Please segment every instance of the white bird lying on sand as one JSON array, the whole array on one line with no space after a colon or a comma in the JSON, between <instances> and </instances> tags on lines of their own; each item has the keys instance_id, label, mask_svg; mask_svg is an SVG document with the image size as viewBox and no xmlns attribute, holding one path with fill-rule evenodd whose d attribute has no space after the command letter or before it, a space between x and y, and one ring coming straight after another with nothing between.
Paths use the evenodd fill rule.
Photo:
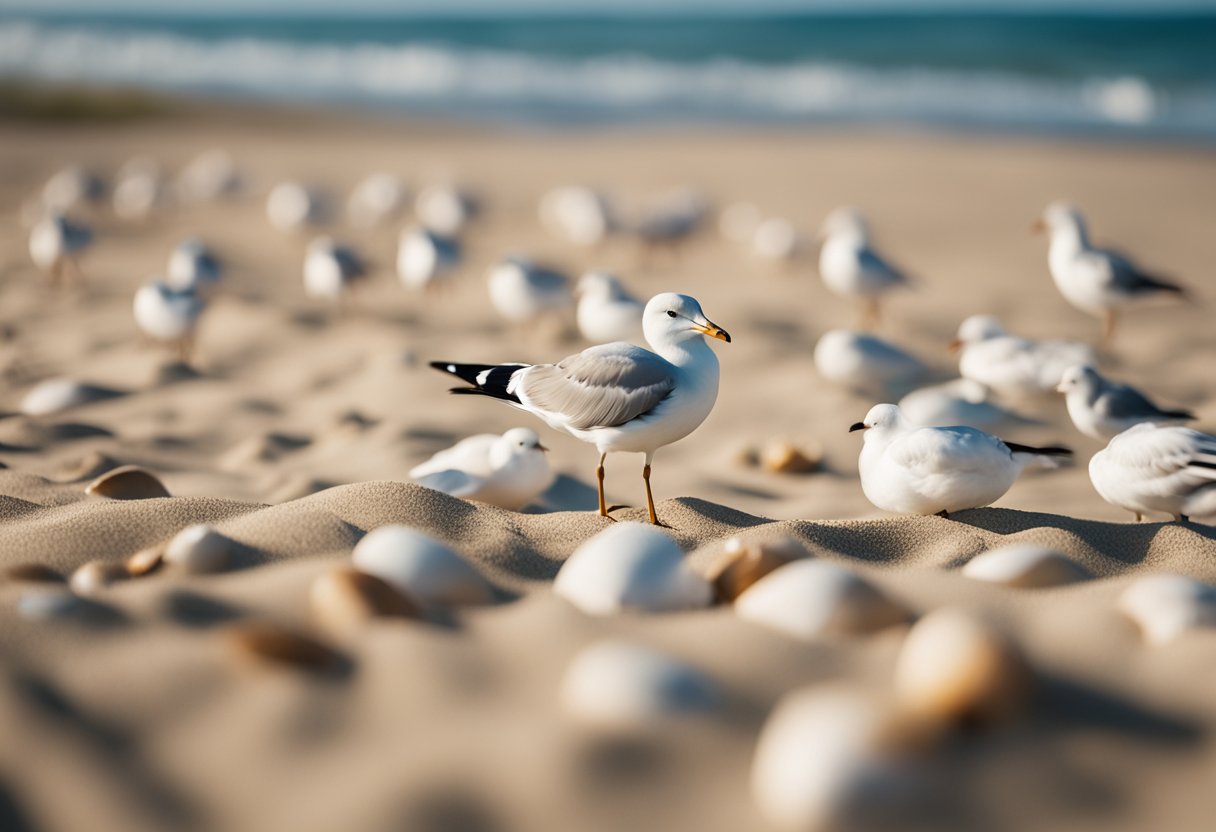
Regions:
<instances>
[{"instance_id":1,"label":"white bird lying on sand","mask_svg":"<svg viewBox=\"0 0 1216 832\"><path fill-rule=\"evenodd\" d=\"M635 342L642 333L642 321L644 304L627 290L615 275L600 271L593 271L585 274L579 279L576 289L577 302L576 319L579 331L585 339L593 343L607 343L615 341L626 341Z\"/></svg>"},{"instance_id":2,"label":"white bird lying on sand","mask_svg":"<svg viewBox=\"0 0 1216 832\"><path fill-rule=\"evenodd\" d=\"M1042 424L989 400L987 388L971 379L958 378L941 384L922 387L904 396L898 403L902 413L912 423L927 427L963 425L984 430Z\"/></svg>"},{"instance_id":3,"label":"white bird lying on sand","mask_svg":"<svg viewBox=\"0 0 1216 832\"><path fill-rule=\"evenodd\" d=\"M295 181L286 181L278 184L271 191L268 197L266 207L267 216L272 226L283 233L298 232L311 225L321 224L327 215L327 203L323 193Z\"/></svg>"},{"instance_id":4,"label":"white bird lying on sand","mask_svg":"<svg viewBox=\"0 0 1216 832\"><path fill-rule=\"evenodd\" d=\"M394 174L381 172L370 174L356 185L347 200L347 216L351 224L357 227L368 228L382 225L395 218L403 209L408 194L402 180Z\"/></svg>"},{"instance_id":5,"label":"white bird lying on sand","mask_svg":"<svg viewBox=\"0 0 1216 832\"><path fill-rule=\"evenodd\" d=\"M197 290L205 294L217 285L223 273L223 267L219 260L203 241L197 238L192 238L183 241L176 246L170 255L167 266L166 283L175 290Z\"/></svg>"},{"instance_id":6,"label":"white bird lying on sand","mask_svg":"<svg viewBox=\"0 0 1216 832\"><path fill-rule=\"evenodd\" d=\"M865 497L878 508L899 513L948 516L949 512L990 505L1004 495L1024 468L1038 458L1071 457L1071 450L1055 447L1038 448L1009 443L977 429L963 426L939 427L920 427L907 420L895 404L879 404L870 409L864 420L851 426L850 431L866 430L858 467Z\"/></svg>"},{"instance_id":7,"label":"white bird lying on sand","mask_svg":"<svg viewBox=\"0 0 1216 832\"><path fill-rule=\"evenodd\" d=\"M973 315L963 321L950 348L960 351L959 374L1003 396L1017 397L1039 395L1052 391L1058 386L1065 370L1072 365L1095 363L1094 351L1088 345L1077 342L1058 340L1036 341L1007 333L995 317L988 315Z\"/></svg>"},{"instance_id":8,"label":"white bird lying on sand","mask_svg":"<svg viewBox=\"0 0 1216 832\"><path fill-rule=\"evenodd\" d=\"M1107 447L1092 457L1089 467L1091 481L1101 497L1111 504L1133 512L1139 521L1146 512L1158 511L1171 514L1177 522L1187 522L1191 515L1208 517L1216 515L1216 437L1188 428L1176 426L1162 426L1146 422L1134 426L1112 438Z\"/></svg>"},{"instance_id":9,"label":"white bird lying on sand","mask_svg":"<svg viewBox=\"0 0 1216 832\"><path fill-rule=\"evenodd\" d=\"M540 221L549 232L577 245L592 246L599 244L613 231L616 224L608 199L602 194L590 188L581 186L563 186L551 190L542 197L538 210Z\"/></svg>"},{"instance_id":10,"label":"white bird lying on sand","mask_svg":"<svg viewBox=\"0 0 1216 832\"><path fill-rule=\"evenodd\" d=\"M176 345L181 358L184 362L189 359L197 323L205 308L205 300L194 290L175 290L158 278L154 278L139 288L135 294L133 309L136 322L143 333L154 341Z\"/></svg>"},{"instance_id":11,"label":"white bird lying on sand","mask_svg":"<svg viewBox=\"0 0 1216 832\"><path fill-rule=\"evenodd\" d=\"M501 435L481 434L466 438L450 448L441 451L409 471L409 476L419 484L461 498L478 501L511 510L519 510L533 501L553 483L555 476L546 457L547 450L533 429L520 427L512 429Z\"/></svg>"},{"instance_id":12,"label":"white bird lying on sand","mask_svg":"<svg viewBox=\"0 0 1216 832\"><path fill-rule=\"evenodd\" d=\"M453 388L452 393L482 395L500 399L539 417L550 426L596 446L601 456L596 470L600 515L608 516L603 487L605 458L610 452L645 453L643 473L650 521L658 524L650 484L651 463L657 449L682 439L698 427L710 413L718 395L719 361L703 336L730 342L730 335L707 319L696 299L683 295L665 292L649 300L643 315L644 333L654 352L624 342L594 346L554 364L461 364L437 361L430 366L463 379L471 387Z\"/></svg>"},{"instance_id":13,"label":"white bird lying on sand","mask_svg":"<svg viewBox=\"0 0 1216 832\"><path fill-rule=\"evenodd\" d=\"M57 210L46 210L41 218L32 228L29 239L29 252L34 263L39 269L48 274L52 285L57 285L62 278L77 279L82 274L77 257L92 244L93 234L87 226L68 218Z\"/></svg>"},{"instance_id":14,"label":"white bird lying on sand","mask_svg":"<svg viewBox=\"0 0 1216 832\"><path fill-rule=\"evenodd\" d=\"M458 187L449 185L433 185L421 189L415 201L415 213L423 225L428 229L449 237L458 235L477 213L478 207L477 202L473 195Z\"/></svg>"},{"instance_id":15,"label":"white bird lying on sand","mask_svg":"<svg viewBox=\"0 0 1216 832\"><path fill-rule=\"evenodd\" d=\"M839 208L829 214L821 229L822 246L819 259L819 273L826 287L840 297L861 299L864 303L861 324L864 329L878 323L880 299L892 291L909 287L909 280L905 273L882 256L870 243L868 222L858 210L851 208Z\"/></svg>"},{"instance_id":16,"label":"white bird lying on sand","mask_svg":"<svg viewBox=\"0 0 1216 832\"><path fill-rule=\"evenodd\" d=\"M920 360L878 337L866 333L840 329L824 333L816 344L814 352L815 367L824 378L864 395L878 397L901 394L915 386L927 373L928 369Z\"/></svg>"},{"instance_id":17,"label":"white bird lying on sand","mask_svg":"<svg viewBox=\"0 0 1216 832\"><path fill-rule=\"evenodd\" d=\"M345 295L360 278L366 276L367 270L363 261L351 247L339 243L326 235L315 239L308 245L303 270L303 279L306 293L309 297L336 300Z\"/></svg>"},{"instance_id":18,"label":"white bird lying on sand","mask_svg":"<svg viewBox=\"0 0 1216 832\"><path fill-rule=\"evenodd\" d=\"M1076 208L1063 202L1049 204L1042 217L1033 225L1036 231L1048 230L1050 237L1048 266L1055 285L1068 302L1080 310L1104 319L1103 343L1109 343L1115 332L1117 312L1120 308L1140 299L1166 294L1185 295L1185 289L1177 284L1145 271L1125 256L1113 250L1096 247L1090 243L1084 219Z\"/></svg>"},{"instance_id":19,"label":"white bird lying on sand","mask_svg":"<svg viewBox=\"0 0 1216 832\"><path fill-rule=\"evenodd\" d=\"M1147 422L1162 424L1194 420L1194 414L1184 410L1162 410L1142 393L1131 386L1111 381L1089 365L1076 365L1065 370L1057 390L1065 394L1068 413L1078 430L1095 439L1108 440L1137 424Z\"/></svg>"},{"instance_id":20,"label":"white bird lying on sand","mask_svg":"<svg viewBox=\"0 0 1216 832\"><path fill-rule=\"evenodd\" d=\"M564 311L574 304L568 277L558 271L538 265L523 257L508 257L490 269L488 276L488 289L492 304L503 318L514 324L528 324L547 314Z\"/></svg>"},{"instance_id":21,"label":"white bird lying on sand","mask_svg":"<svg viewBox=\"0 0 1216 832\"><path fill-rule=\"evenodd\" d=\"M405 229L400 235L396 263L398 276L403 285L412 290L433 289L458 266L460 259L460 247L455 240L421 227Z\"/></svg>"}]
</instances>

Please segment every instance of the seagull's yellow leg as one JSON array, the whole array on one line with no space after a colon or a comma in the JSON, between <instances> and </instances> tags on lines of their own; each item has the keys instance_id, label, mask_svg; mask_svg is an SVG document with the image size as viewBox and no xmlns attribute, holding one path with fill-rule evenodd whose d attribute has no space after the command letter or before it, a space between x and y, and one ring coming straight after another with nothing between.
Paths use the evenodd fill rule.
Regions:
<instances>
[{"instance_id":1,"label":"seagull's yellow leg","mask_svg":"<svg viewBox=\"0 0 1216 832\"><path fill-rule=\"evenodd\" d=\"M1107 309L1104 314L1104 326L1101 346L1108 347L1113 342L1116 326L1116 311L1112 309Z\"/></svg>"},{"instance_id":2,"label":"seagull's yellow leg","mask_svg":"<svg viewBox=\"0 0 1216 832\"><path fill-rule=\"evenodd\" d=\"M863 308L860 325L862 329L867 330L876 328L880 320L879 305L879 301L878 297L866 297L863 302Z\"/></svg>"},{"instance_id":3,"label":"seagull's yellow leg","mask_svg":"<svg viewBox=\"0 0 1216 832\"><path fill-rule=\"evenodd\" d=\"M644 465L643 472L643 479L644 479L648 510L650 522L655 525L660 525L656 513L652 493L650 482L651 466L649 461Z\"/></svg>"},{"instance_id":4,"label":"seagull's yellow leg","mask_svg":"<svg viewBox=\"0 0 1216 832\"><path fill-rule=\"evenodd\" d=\"M604 481L605 475L604 464L606 457L606 452L600 456L599 464L596 469L596 475L598 486L598 502L599 506L598 511L599 515L605 517L609 517L605 499L604 486Z\"/></svg>"}]
</instances>

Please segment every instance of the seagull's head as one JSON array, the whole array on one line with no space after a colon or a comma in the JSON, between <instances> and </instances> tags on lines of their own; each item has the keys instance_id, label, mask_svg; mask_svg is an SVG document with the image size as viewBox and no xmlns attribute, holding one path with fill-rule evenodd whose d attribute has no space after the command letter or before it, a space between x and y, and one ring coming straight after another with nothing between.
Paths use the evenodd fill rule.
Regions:
<instances>
[{"instance_id":1,"label":"seagull's head","mask_svg":"<svg viewBox=\"0 0 1216 832\"><path fill-rule=\"evenodd\" d=\"M707 336L731 343L730 335L707 318L697 300L689 296L675 293L665 293L654 296L647 304L643 314L643 328L647 341L656 347L666 344L676 345L700 336Z\"/></svg>"},{"instance_id":2,"label":"seagull's head","mask_svg":"<svg viewBox=\"0 0 1216 832\"><path fill-rule=\"evenodd\" d=\"M957 351L966 346L1005 335L1006 331L996 317L991 315L982 314L969 316L960 325L955 339L950 342L949 347L952 351Z\"/></svg>"},{"instance_id":3,"label":"seagull's head","mask_svg":"<svg viewBox=\"0 0 1216 832\"><path fill-rule=\"evenodd\" d=\"M1067 394L1075 390L1088 393L1098 388L1101 378L1097 371L1090 365L1081 364L1072 366L1065 370L1057 387L1057 392Z\"/></svg>"},{"instance_id":4,"label":"seagull's head","mask_svg":"<svg viewBox=\"0 0 1216 832\"><path fill-rule=\"evenodd\" d=\"M575 294L580 297L611 298L617 296L621 289L620 281L615 275L602 271L590 271L580 277L575 290Z\"/></svg>"},{"instance_id":5,"label":"seagull's head","mask_svg":"<svg viewBox=\"0 0 1216 832\"><path fill-rule=\"evenodd\" d=\"M497 467L512 459L534 454L539 456L547 453L549 449L541 443L540 437L534 430L524 427L510 429L498 439L491 451L491 464Z\"/></svg>"},{"instance_id":6,"label":"seagull's head","mask_svg":"<svg viewBox=\"0 0 1216 832\"><path fill-rule=\"evenodd\" d=\"M328 253L333 251L335 247L335 242L333 238L328 236L318 236L309 243L307 250L308 255L316 255Z\"/></svg>"},{"instance_id":7,"label":"seagull's head","mask_svg":"<svg viewBox=\"0 0 1216 832\"><path fill-rule=\"evenodd\" d=\"M1073 205L1064 201L1055 201L1048 205L1039 219L1034 222L1031 229L1034 233L1046 232L1053 234L1068 230L1084 230L1083 218L1079 210Z\"/></svg>"},{"instance_id":8,"label":"seagull's head","mask_svg":"<svg viewBox=\"0 0 1216 832\"><path fill-rule=\"evenodd\" d=\"M825 240L832 237L854 238L865 240L868 236L869 231L867 221L860 210L852 207L842 207L834 210L828 215L820 229L820 238Z\"/></svg>"},{"instance_id":9,"label":"seagull's head","mask_svg":"<svg viewBox=\"0 0 1216 832\"><path fill-rule=\"evenodd\" d=\"M897 428L904 424L904 419L898 406L894 404L877 404L870 409L863 421L855 423L849 428L850 432L876 429L880 431L886 429Z\"/></svg>"}]
</instances>

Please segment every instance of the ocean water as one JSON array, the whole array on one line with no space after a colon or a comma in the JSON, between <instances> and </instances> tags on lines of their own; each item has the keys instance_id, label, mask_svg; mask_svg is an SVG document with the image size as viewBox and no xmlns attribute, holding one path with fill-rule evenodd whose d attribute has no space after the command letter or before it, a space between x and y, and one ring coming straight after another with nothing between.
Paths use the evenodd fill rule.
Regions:
<instances>
[{"instance_id":1,"label":"ocean water","mask_svg":"<svg viewBox=\"0 0 1216 832\"><path fill-rule=\"evenodd\" d=\"M1216 140L1216 14L836 14L735 17L468 17L449 19L216 16L5 16L0 12L0 76L104 83L288 101L327 102L513 123L658 123L689 122L828 124L853 123L924 124L964 129Z\"/></svg>"}]
</instances>

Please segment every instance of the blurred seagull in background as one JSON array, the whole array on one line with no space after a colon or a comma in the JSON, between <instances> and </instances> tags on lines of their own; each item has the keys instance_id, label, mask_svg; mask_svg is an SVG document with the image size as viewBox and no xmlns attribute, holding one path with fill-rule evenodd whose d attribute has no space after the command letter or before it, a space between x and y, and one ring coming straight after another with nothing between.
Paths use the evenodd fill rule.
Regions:
<instances>
[{"instance_id":1,"label":"blurred seagull in background","mask_svg":"<svg viewBox=\"0 0 1216 832\"><path fill-rule=\"evenodd\" d=\"M910 282L906 274L883 257L870 243L868 224L861 212L852 208L838 208L827 217L821 229L822 246L819 258L819 273L826 287L840 297L860 299L863 303L861 328L870 328L878 323L881 298L892 291L909 287Z\"/></svg>"},{"instance_id":2,"label":"blurred seagull in background","mask_svg":"<svg viewBox=\"0 0 1216 832\"><path fill-rule=\"evenodd\" d=\"M1025 417L988 399L988 390L981 384L970 379L960 378L945 383L923 387L913 391L902 398L898 404L905 417L914 424L929 427L962 425L985 430L1002 429L1023 426L1042 425L1039 421Z\"/></svg>"},{"instance_id":3,"label":"blurred seagull in background","mask_svg":"<svg viewBox=\"0 0 1216 832\"><path fill-rule=\"evenodd\" d=\"M404 208L408 193L401 179L394 174L381 172L371 174L359 182L352 191L347 202L347 217L352 226L362 228L369 228L383 225L396 218Z\"/></svg>"},{"instance_id":4,"label":"blurred seagull in background","mask_svg":"<svg viewBox=\"0 0 1216 832\"><path fill-rule=\"evenodd\" d=\"M271 191L268 197L266 207L267 216L272 226L283 233L299 232L309 226L320 224L325 220L328 208L326 199L321 192L296 181L286 181L278 184Z\"/></svg>"},{"instance_id":5,"label":"blurred seagull in background","mask_svg":"<svg viewBox=\"0 0 1216 832\"><path fill-rule=\"evenodd\" d=\"M460 262L460 248L457 241L421 227L413 227L403 231L399 239L396 263L398 276L402 284L413 290L423 289L432 290L448 277Z\"/></svg>"},{"instance_id":6,"label":"blurred seagull in background","mask_svg":"<svg viewBox=\"0 0 1216 832\"><path fill-rule=\"evenodd\" d=\"M642 333L643 303L629 292L615 275L600 271L594 271L584 274L579 280L575 292L577 299L576 320L580 332L585 339L593 343L606 343L616 341L634 342Z\"/></svg>"},{"instance_id":7,"label":"blurred seagull in background","mask_svg":"<svg viewBox=\"0 0 1216 832\"><path fill-rule=\"evenodd\" d=\"M901 394L911 389L928 374L928 368L918 359L887 341L866 333L840 329L830 331L821 336L815 347L814 364L822 377L863 395L877 397Z\"/></svg>"},{"instance_id":8,"label":"blurred seagull in background","mask_svg":"<svg viewBox=\"0 0 1216 832\"><path fill-rule=\"evenodd\" d=\"M509 322L517 325L528 324L546 315L567 310L573 305L573 298L568 277L558 271L538 265L523 257L512 256L505 259L490 269L488 276L488 288L491 302L500 315Z\"/></svg>"},{"instance_id":9,"label":"blurred seagull in background","mask_svg":"<svg viewBox=\"0 0 1216 832\"><path fill-rule=\"evenodd\" d=\"M238 194L244 186L244 178L234 159L227 151L220 149L214 149L204 152L190 161L180 172L175 182L175 195L184 203L195 204L208 202Z\"/></svg>"},{"instance_id":10,"label":"blurred seagull in background","mask_svg":"<svg viewBox=\"0 0 1216 832\"><path fill-rule=\"evenodd\" d=\"M594 246L604 241L614 229L615 223L608 199L602 194L590 188L581 186L563 186L551 190L543 196L539 206L539 217L543 226L552 234L575 244L583 246Z\"/></svg>"},{"instance_id":11,"label":"blurred seagull in background","mask_svg":"<svg viewBox=\"0 0 1216 832\"><path fill-rule=\"evenodd\" d=\"M1057 390L1064 394L1069 415L1078 430L1088 436L1105 441L1142 422L1161 424L1194 420L1194 414L1184 410L1162 410L1142 393L1131 386L1108 380L1090 365L1075 365L1065 370Z\"/></svg>"},{"instance_id":12,"label":"blurred seagull in background","mask_svg":"<svg viewBox=\"0 0 1216 832\"><path fill-rule=\"evenodd\" d=\"M1096 360L1092 347L1078 342L1055 340L1036 341L1007 333L997 318L990 315L973 315L962 322L949 348L960 353L960 375L980 384L1002 396L1019 397L1038 395L1052 391L1059 385L1064 372L1068 367L1078 364L1092 364Z\"/></svg>"},{"instance_id":13,"label":"blurred seagull in background","mask_svg":"<svg viewBox=\"0 0 1216 832\"><path fill-rule=\"evenodd\" d=\"M46 181L41 192L41 204L45 207L61 213L87 208L101 201L105 197L106 187L104 179L96 173L80 166L73 166L58 171Z\"/></svg>"},{"instance_id":14,"label":"blurred seagull in background","mask_svg":"<svg viewBox=\"0 0 1216 832\"><path fill-rule=\"evenodd\" d=\"M165 189L163 177L159 166L154 160L144 157L137 157L126 162L117 173L112 198L112 204L115 214L121 219L131 222L144 222L152 215L153 211L165 202Z\"/></svg>"},{"instance_id":15,"label":"blurred seagull in background","mask_svg":"<svg viewBox=\"0 0 1216 832\"><path fill-rule=\"evenodd\" d=\"M554 482L555 476L548 463L546 448L532 429L522 427L512 429L501 435L483 434L469 437L442 451L412 469L408 475L418 484L464 499L474 500L510 510L519 510L532 502Z\"/></svg>"},{"instance_id":16,"label":"blurred seagull in background","mask_svg":"<svg viewBox=\"0 0 1216 832\"><path fill-rule=\"evenodd\" d=\"M179 243L170 254L167 266L166 284L177 291L196 290L203 294L212 290L219 282L223 273L223 267L220 261L202 240L197 238L190 238Z\"/></svg>"},{"instance_id":17,"label":"blurred seagull in background","mask_svg":"<svg viewBox=\"0 0 1216 832\"><path fill-rule=\"evenodd\" d=\"M1177 522L1187 522L1190 516L1216 516L1216 437L1186 427L1164 426L1144 421L1113 437L1107 447L1093 456L1089 466L1090 478L1099 495L1109 503L1133 512L1139 521L1145 513L1155 511L1169 513Z\"/></svg>"},{"instance_id":18,"label":"blurred seagull in background","mask_svg":"<svg viewBox=\"0 0 1216 832\"><path fill-rule=\"evenodd\" d=\"M472 194L458 187L450 185L434 185L421 189L415 201L415 212L419 220L427 229L449 237L458 235L478 212L478 204Z\"/></svg>"},{"instance_id":19,"label":"blurred seagull in background","mask_svg":"<svg viewBox=\"0 0 1216 832\"><path fill-rule=\"evenodd\" d=\"M69 218L56 209L47 209L33 227L28 241L31 258L37 267L49 276L52 285L58 285L61 280L78 280L82 275L78 258L93 242L92 232L87 226Z\"/></svg>"},{"instance_id":20,"label":"blurred seagull in background","mask_svg":"<svg viewBox=\"0 0 1216 832\"><path fill-rule=\"evenodd\" d=\"M188 361L192 350L195 331L206 304L203 298L193 289L175 290L158 278L153 278L139 288L135 294L133 310L136 322L141 331L150 339L157 342L175 346L182 361Z\"/></svg>"},{"instance_id":21,"label":"blurred seagull in background","mask_svg":"<svg viewBox=\"0 0 1216 832\"><path fill-rule=\"evenodd\" d=\"M353 249L327 236L323 236L313 240L308 246L303 267L303 277L306 294L310 297L331 300L339 300L349 292L355 282L367 274L366 265Z\"/></svg>"}]
</instances>

